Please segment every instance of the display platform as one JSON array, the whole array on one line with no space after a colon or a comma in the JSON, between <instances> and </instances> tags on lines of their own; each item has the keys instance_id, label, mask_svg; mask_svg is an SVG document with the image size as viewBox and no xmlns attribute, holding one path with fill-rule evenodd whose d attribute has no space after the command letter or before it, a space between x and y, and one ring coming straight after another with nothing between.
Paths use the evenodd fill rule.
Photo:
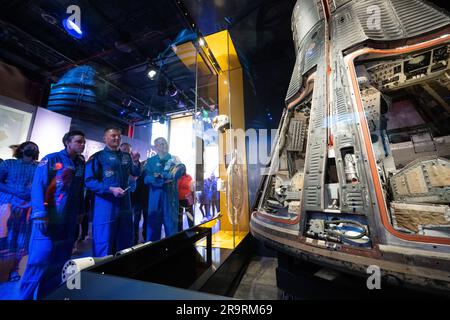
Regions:
<instances>
[{"instance_id":1,"label":"display platform","mask_svg":"<svg viewBox=\"0 0 450 320\"><path fill-rule=\"evenodd\" d=\"M70 289L63 285L50 295L46 297L46 300L222 300L231 298L189 290L153 283L126 278L97 273L88 271L89 272L82 272L80 281L81 289Z\"/></svg>"},{"instance_id":2,"label":"display platform","mask_svg":"<svg viewBox=\"0 0 450 320\"><path fill-rule=\"evenodd\" d=\"M249 232L235 232L235 242L233 242L233 232L231 231L225 231L221 230L212 235L212 248L234 249L245 237L248 233ZM206 241L202 240L198 245L203 246L207 246Z\"/></svg>"}]
</instances>

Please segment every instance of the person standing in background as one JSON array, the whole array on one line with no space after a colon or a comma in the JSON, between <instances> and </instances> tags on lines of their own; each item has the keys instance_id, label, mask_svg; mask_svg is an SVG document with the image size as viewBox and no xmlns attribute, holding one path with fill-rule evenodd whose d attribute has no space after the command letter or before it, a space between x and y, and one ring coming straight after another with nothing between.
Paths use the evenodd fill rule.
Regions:
<instances>
[{"instance_id":1,"label":"person standing in background","mask_svg":"<svg viewBox=\"0 0 450 320\"><path fill-rule=\"evenodd\" d=\"M199 200L200 204L199 208L203 216L203 220L209 219L211 215L210 211L211 207L211 186L210 181L208 178L203 180L203 191L201 192Z\"/></svg>"},{"instance_id":2,"label":"person standing in background","mask_svg":"<svg viewBox=\"0 0 450 320\"><path fill-rule=\"evenodd\" d=\"M147 228L148 209L149 199L149 187L144 182L144 169L146 164L145 160L141 165L142 171L140 175L136 181L136 190L131 195L131 199L133 215L133 241L134 245L139 244L139 230L141 218L143 219L142 228L142 237L144 241L146 240Z\"/></svg>"},{"instance_id":3,"label":"person standing in background","mask_svg":"<svg viewBox=\"0 0 450 320\"><path fill-rule=\"evenodd\" d=\"M218 178L212 173L210 178L211 184L211 188L210 186L211 192L211 212L212 216L213 216L219 212L220 212L220 193L218 190L217 186Z\"/></svg>"},{"instance_id":4,"label":"person standing in background","mask_svg":"<svg viewBox=\"0 0 450 320\"><path fill-rule=\"evenodd\" d=\"M136 178L132 177L130 183L133 185L131 195L131 202L133 217L133 245L137 245L139 242L139 228L141 217L143 218L143 229L142 234L144 241L146 238L146 226L148 207L148 187L144 183L144 178L142 172L145 165L145 162L140 165L142 169L140 176ZM132 146L128 143L122 143L120 147L121 151L126 153L131 154L132 150Z\"/></svg>"},{"instance_id":5,"label":"person standing in background","mask_svg":"<svg viewBox=\"0 0 450 320\"><path fill-rule=\"evenodd\" d=\"M178 182L178 187L179 209L179 219L178 230L181 231L183 230L183 213L185 209L187 217L189 228L194 227L194 213L193 209L194 201L194 182L191 176L186 173L186 169L184 165L183 166L184 173L181 177Z\"/></svg>"},{"instance_id":6,"label":"person standing in background","mask_svg":"<svg viewBox=\"0 0 450 320\"><path fill-rule=\"evenodd\" d=\"M9 281L16 281L20 280L20 276L18 272L19 263L22 258L28 254L28 245L31 229L29 218L31 211L31 187L39 155L39 147L33 142L29 141L21 144L15 151L14 156L17 159L10 159L6 160L0 164L0 220L4 223L0 223L0 250L10 258L13 260L9 274ZM0 259L5 259L3 255ZM1 279L5 276L0 276Z\"/></svg>"}]
</instances>

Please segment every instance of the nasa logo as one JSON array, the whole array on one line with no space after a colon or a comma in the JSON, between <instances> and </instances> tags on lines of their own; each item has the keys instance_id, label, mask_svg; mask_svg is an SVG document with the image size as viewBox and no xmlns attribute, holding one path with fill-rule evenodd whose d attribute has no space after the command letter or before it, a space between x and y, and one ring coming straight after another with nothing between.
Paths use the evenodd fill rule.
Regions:
<instances>
[{"instance_id":1,"label":"nasa logo","mask_svg":"<svg viewBox=\"0 0 450 320\"><path fill-rule=\"evenodd\" d=\"M62 169L63 167L62 163L58 162L54 165L54 170L56 171Z\"/></svg>"},{"instance_id":2,"label":"nasa logo","mask_svg":"<svg viewBox=\"0 0 450 320\"><path fill-rule=\"evenodd\" d=\"M38 168L39 167L41 167L47 165L48 161L48 160L49 159L45 158L43 159L39 162Z\"/></svg>"},{"instance_id":3,"label":"nasa logo","mask_svg":"<svg viewBox=\"0 0 450 320\"><path fill-rule=\"evenodd\" d=\"M105 177L109 178L110 177L114 175L114 171L112 170L105 170L104 173Z\"/></svg>"}]
</instances>

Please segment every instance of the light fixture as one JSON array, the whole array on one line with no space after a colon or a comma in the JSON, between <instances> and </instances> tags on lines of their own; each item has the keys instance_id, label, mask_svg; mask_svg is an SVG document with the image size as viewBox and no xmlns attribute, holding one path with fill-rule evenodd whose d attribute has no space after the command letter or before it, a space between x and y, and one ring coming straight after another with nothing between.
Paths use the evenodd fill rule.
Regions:
<instances>
[{"instance_id":1,"label":"light fixture","mask_svg":"<svg viewBox=\"0 0 450 320\"><path fill-rule=\"evenodd\" d=\"M203 47L204 45L205 47L205 40L202 38L200 38L198 44L199 42L199 45Z\"/></svg>"},{"instance_id":2,"label":"light fixture","mask_svg":"<svg viewBox=\"0 0 450 320\"><path fill-rule=\"evenodd\" d=\"M153 80L155 77L157 73L157 71L153 68L152 68L148 71L147 75L149 79Z\"/></svg>"},{"instance_id":3,"label":"light fixture","mask_svg":"<svg viewBox=\"0 0 450 320\"><path fill-rule=\"evenodd\" d=\"M171 97L175 97L177 95L178 91L174 85L172 84L170 84L168 88L168 93L170 96Z\"/></svg>"},{"instance_id":4,"label":"light fixture","mask_svg":"<svg viewBox=\"0 0 450 320\"><path fill-rule=\"evenodd\" d=\"M186 107L186 103L182 100L184 99L179 99L177 105L177 107L181 109Z\"/></svg>"}]
</instances>

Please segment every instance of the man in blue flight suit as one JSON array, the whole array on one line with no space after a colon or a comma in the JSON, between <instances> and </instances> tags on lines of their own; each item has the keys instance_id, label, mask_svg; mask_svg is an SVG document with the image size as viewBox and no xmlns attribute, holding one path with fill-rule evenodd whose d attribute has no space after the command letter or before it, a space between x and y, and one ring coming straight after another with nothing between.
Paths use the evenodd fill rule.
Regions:
<instances>
[{"instance_id":1,"label":"man in blue flight suit","mask_svg":"<svg viewBox=\"0 0 450 320\"><path fill-rule=\"evenodd\" d=\"M161 239L161 228L164 224L164 232L167 237L172 235L178 232L178 217L179 213L178 192L178 179L185 173L185 168L177 158L168 153L168 142L161 137L154 140L155 147L157 154L147 160L144 171L144 183L150 186L149 197L149 205L147 223L147 241L155 241Z\"/></svg>"},{"instance_id":2,"label":"man in blue flight suit","mask_svg":"<svg viewBox=\"0 0 450 320\"><path fill-rule=\"evenodd\" d=\"M82 211L85 161L81 154L85 147L85 134L80 131L70 131L64 135L63 140L65 147L62 151L45 156L38 165L33 179L31 195L32 211L31 217L32 223L32 231L29 246L29 256L25 272L20 283L20 299L39 299L54 290L61 282L62 269L66 261L70 258L74 242L74 231L77 226L77 218Z\"/></svg>"},{"instance_id":3,"label":"man in blue flight suit","mask_svg":"<svg viewBox=\"0 0 450 320\"><path fill-rule=\"evenodd\" d=\"M130 176L138 177L140 173L139 153L124 153L119 149L121 141L121 129L111 127L104 130L104 140L106 147L101 151L94 154L87 163L85 179L86 187L91 190L94 194L93 227L93 253L95 257L100 257L113 254L118 251L131 247L133 244L133 224L130 197Z\"/></svg>"}]
</instances>

